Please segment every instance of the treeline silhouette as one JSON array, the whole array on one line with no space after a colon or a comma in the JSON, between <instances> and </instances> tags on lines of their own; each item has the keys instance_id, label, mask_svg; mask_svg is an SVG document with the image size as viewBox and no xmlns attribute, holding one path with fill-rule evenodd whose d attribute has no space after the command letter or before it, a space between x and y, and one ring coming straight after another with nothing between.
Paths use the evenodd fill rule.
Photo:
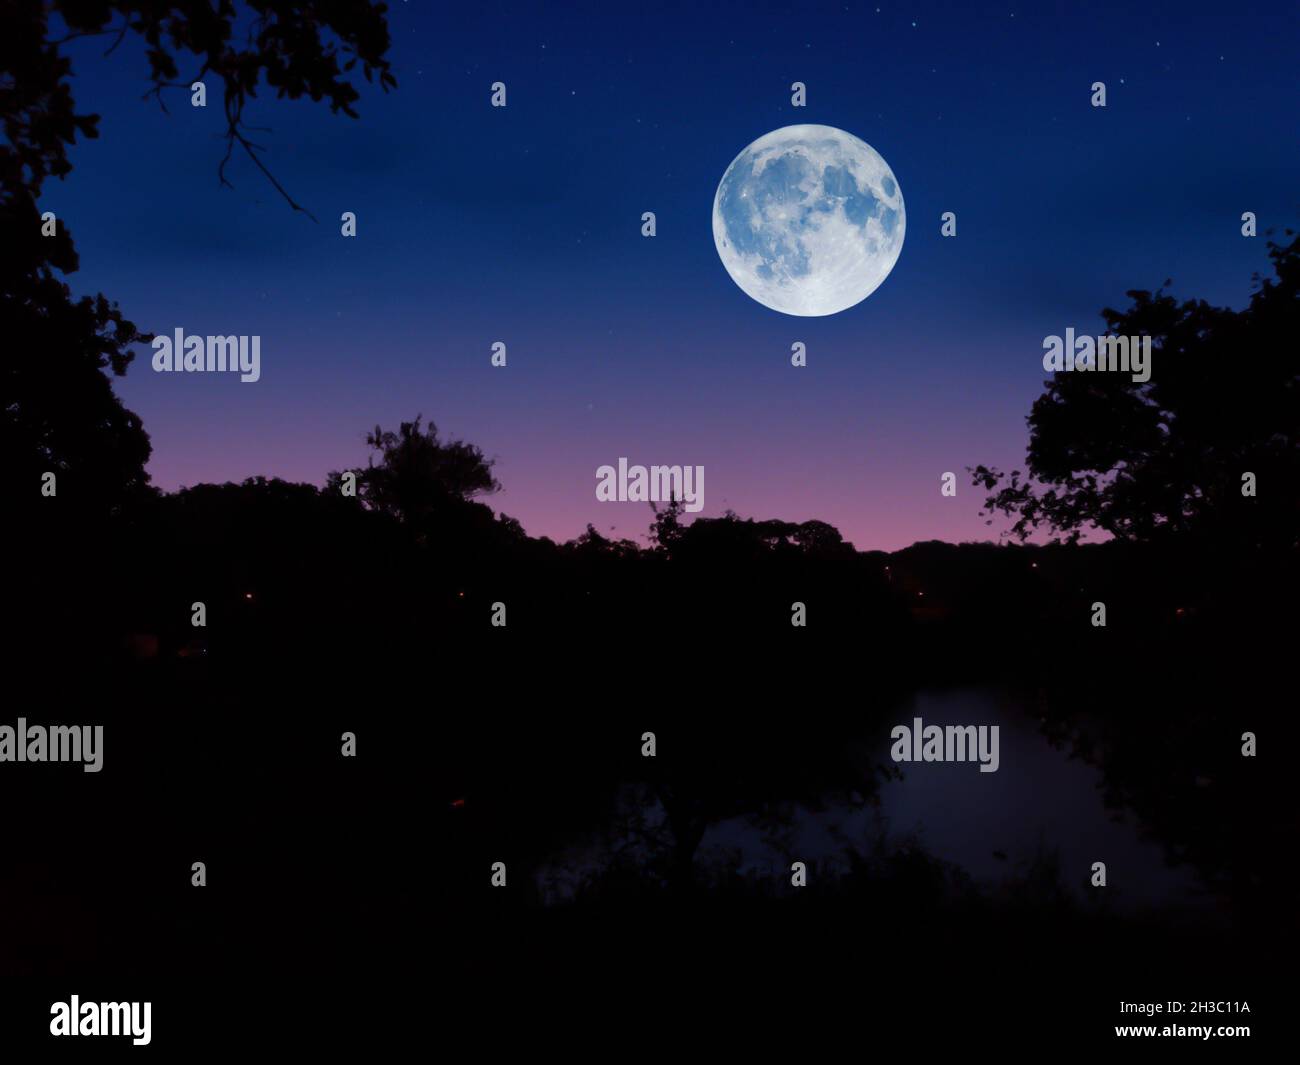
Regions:
<instances>
[{"instance_id":1,"label":"treeline silhouette","mask_svg":"<svg viewBox=\"0 0 1300 1065\"><path fill-rule=\"evenodd\" d=\"M87 516L68 493L41 500L21 525L10 599L15 702L51 719L104 721L109 741L105 781L8 775L0 784L45 815L16 825L3 879L9 897L39 916L75 904L93 935L57 942L26 932L8 954L16 972L195 972L240 977L270 958L322 975L376 971L409 980L433 957L456 959L436 980L452 997L499 980L547 1002L553 980L600 995L592 974L621 966L633 986L696 980L683 959L709 955L737 996L763 994L749 982L777 955L835 968L852 952L888 954L895 974L924 981L936 950L997 959L944 970L950 979L1003 988L1046 1011L1026 973L1073 958L1053 988L1096 990L1118 956L1155 982L1192 970L1246 972L1260 936L1290 938L1295 930L1286 839L1294 838L1295 806L1284 776L1240 756L1242 732L1256 731L1273 753L1295 739L1285 696L1296 599L1295 552L1235 551L1194 537L1070 544L917 544L897 552L859 551L823 522L685 517L677 505L647 510L643 541L611 540L593 529L564 544L532 536L482 501L497 484L479 451L416 421L371 435L372 461L313 486L263 478L138 496L107 513ZM870 809L892 767L881 743L920 687L1003 683L1036 708L1046 737L1100 768L1109 805L1132 816L1220 900L1222 920L1209 925L1174 906L1135 914L1078 901L1079 870L1061 868L1049 844L1039 863L990 888L914 847L855 838L829 854L778 843L770 876L719 867L700 853L708 831L743 820L790 840L799 811ZM90 801L104 822L135 826L129 859L109 832L69 852L52 845L45 825L80 815ZM788 861L810 861L813 889L788 889ZM189 863L202 859L218 892L190 888ZM509 866L509 890L486 887L495 861ZM76 890L86 862L113 875ZM339 758L343 732L358 736L358 758ZM646 730L661 744L654 760L639 753ZM1107 626L1093 627L1093 603L1106 603ZM805 604L807 626L791 625L793 603ZM191 624L194 602L206 604L206 626ZM492 626L494 603L505 604L506 626ZM556 895L545 877L565 871Z\"/></svg>"},{"instance_id":2,"label":"treeline silhouette","mask_svg":"<svg viewBox=\"0 0 1300 1065\"><path fill-rule=\"evenodd\" d=\"M147 437L102 407L107 383L98 369L82 403L24 386L23 374L5 380L21 393L3 411L24 489L14 499L22 569L17 597L36 623L23 653L40 654L53 624L93 655L130 640L140 653L205 639L246 656L302 647L415 644L479 634L495 603L505 603L507 625L493 634L502 642L527 633L742 635L767 632L804 640L803 654L830 643L905 642L921 628L928 646L946 638L948 658L931 656L932 668L972 647L1054 631L1076 634L1094 628L1092 603L1106 604L1106 633L1157 642L1178 629L1268 640L1292 623L1300 523L1300 398L1294 342L1300 325L1300 236L1287 243L1268 245L1274 276L1259 281L1248 306L1238 312L1135 289L1129 311L1104 313L1113 330L1153 334L1155 372L1147 383L1119 374L1057 372L1031 413L1027 471L971 468L991 524L1002 514L1019 545L922 543L892 554L857 550L827 523L725 516L688 521L676 502L648 513L644 540L610 540L593 528L565 544L528 536L519 523L482 502L500 487L480 448L413 421L369 433L367 466L329 473L323 488L263 478L161 494L146 484ZM202 601L214 620L205 633L188 632L190 603ZM790 633L794 603L803 603L808 626ZM56 495L36 489L57 474Z\"/></svg>"},{"instance_id":3,"label":"treeline silhouette","mask_svg":"<svg viewBox=\"0 0 1300 1065\"><path fill-rule=\"evenodd\" d=\"M1130 637L1150 644L1178 632L1254 633L1263 640L1294 623L1296 553L1216 554L1197 544L1112 542L1077 546L919 543L894 553L855 550L825 523L743 519L732 515L679 524L675 506L654 517L645 543L607 539L593 528L566 544L529 536L481 502L450 497L430 522L416 526L332 489L253 477L241 484L207 485L147 497L93 526L60 496L43 501L14 532L19 565L12 578L10 601L29 622L14 634L25 655L105 659L116 655L171 656L197 642L213 654L276 657L292 649L383 647L395 642L511 640L528 636L632 639L674 634L731 643L751 634L782 635L803 654L830 645L908 644L951 651L1013 645L1033 634L1065 641ZM1106 631L1095 632L1093 603L1106 604ZM191 625L194 602L206 606L206 628ZM504 627L492 626L495 602L504 604ZM806 626L794 626L795 604L802 604Z\"/></svg>"}]
</instances>

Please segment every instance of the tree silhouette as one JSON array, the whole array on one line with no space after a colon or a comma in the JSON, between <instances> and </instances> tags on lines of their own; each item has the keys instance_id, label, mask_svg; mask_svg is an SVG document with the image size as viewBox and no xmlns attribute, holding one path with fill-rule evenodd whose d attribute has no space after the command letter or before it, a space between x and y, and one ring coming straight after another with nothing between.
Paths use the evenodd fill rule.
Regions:
<instances>
[{"instance_id":1,"label":"tree silhouette","mask_svg":"<svg viewBox=\"0 0 1300 1065\"><path fill-rule=\"evenodd\" d=\"M1057 372L1029 414L1028 477L980 465L971 470L974 482L988 491L985 509L1016 518L1011 531L1022 540L1037 528L1048 528L1072 541L1094 526L1122 540L1153 541L1179 534L1222 545L1285 549L1297 543L1296 483L1300 468L1300 380L1294 346L1300 330L1300 236L1285 245L1270 242L1269 253L1276 277L1260 281L1245 310L1218 309L1200 300L1179 302L1163 291L1128 291L1133 305L1125 311L1103 310L1110 335L1152 337L1152 373L1148 383L1133 382L1129 373ZM1245 473L1255 474L1259 495L1250 498L1241 492Z\"/></svg>"},{"instance_id":2,"label":"tree silhouette","mask_svg":"<svg viewBox=\"0 0 1300 1065\"><path fill-rule=\"evenodd\" d=\"M359 496L369 507L397 518L408 527L423 528L457 505L469 502L474 495L494 493L501 488L491 472L492 463L477 446L458 440L440 440L436 425L431 423L421 431L422 415L413 421L401 423L396 433L377 427L365 438L368 446L379 453L378 463L372 455L367 469L356 471ZM340 473L332 471L329 476L330 487L340 482Z\"/></svg>"},{"instance_id":3,"label":"tree silhouette","mask_svg":"<svg viewBox=\"0 0 1300 1065\"><path fill-rule=\"evenodd\" d=\"M196 66L190 81L214 74L223 84L228 146L219 170L221 181L233 148L240 146L296 209L301 209L267 171L241 125L244 107L263 81L281 97L328 100L332 110L354 116L358 92L346 76L355 67L386 89L395 84L385 54L389 44L384 5L363 0L342 0L326 5L278 0L258 0L242 9L229 0L195 0L158 4L143 0L56 0L50 3L4 3L0 55L0 118L6 136L0 150L0 333L8 342L0 379L0 445L17 483L35 486L44 471L58 475L61 497L77 500L78 520L109 513L146 489L150 443L139 418L124 408L113 392L107 372L122 376L133 359L132 345L152 340L103 295L75 297L62 277L77 271L78 257L65 219L43 225L38 203L45 180L71 172L68 150L78 139L98 136L98 115L78 113L69 82L72 65L60 49L69 39L111 35L110 53L129 32L145 39L154 96L191 81L176 83L180 60L192 55ZM70 32L55 39L50 33L50 16L59 16ZM17 495L30 508L39 497L25 488Z\"/></svg>"},{"instance_id":4,"label":"tree silhouette","mask_svg":"<svg viewBox=\"0 0 1300 1065\"><path fill-rule=\"evenodd\" d=\"M222 185L229 185L224 171L238 145L294 209L308 214L280 184L257 155L265 149L249 140L243 121L244 107L263 81L279 98L328 100L331 111L357 118L358 89L344 76L359 66L368 83L377 79L384 91L397 85L386 56L389 45L385 3L357 0L320 5L293 0L251 0L245 9L231 0L189 0L161 5L144 0L117 0L113 3L61 0L52 5L72 32L53 46L83 36L115 36L111 52L129 31L145 39L153 88L147 92L166 110L163 94L168 87L189 91L192 84L214 74L222 82L227 146L217 172ZM181 82L178 61L189 57L195 64L192 74Z\"/></svg>"},{"instance_id":5,"label":"tree silhouette","mask_svg":"<svg viewBox=\"0 0 1300 1065\"><path fill-rule=\"evenodd\" d=\"M669 556L680 541L684 531L684 526L681 519L685 506L684 500L673 496L665 507L661 508L654 502L649 503L655 516L650 527L650 539L655 549Z\"/></svg>"}]
</instances>

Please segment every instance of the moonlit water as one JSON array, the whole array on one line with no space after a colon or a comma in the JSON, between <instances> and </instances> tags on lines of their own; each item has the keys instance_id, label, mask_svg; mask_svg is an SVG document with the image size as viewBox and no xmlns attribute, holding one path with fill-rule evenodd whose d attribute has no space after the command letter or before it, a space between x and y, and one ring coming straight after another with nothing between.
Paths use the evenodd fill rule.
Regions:
<instances>
[{"instance_id":1,"label":"moonlit water","mask_svg":"<svg viewBox=\"0 0 1300 1065\"><path fill-rule=\"evenodd\" d=\"M1108 896L1121 909L1165 904L1204 905L1194 870L1168 867L1160 842L1143 838L1135 818L1105 808L1101 769L1048 744L1035 719L1002 692L977 688L918 692L911 710L928 725L999 724L1001 770L980 775L975 764L916 763L904 765L905 780L883 785L880 798L892 834L913 836L932 855L956 863L979 882L995 883L1033 862L1039 855L1053 853L1060 859L1063 887L1082 900L1090 894L1087 883L1093 861L1106 860L1109 875Z\"/></svg>"},{"instance_id":2,"label":"moonlit water","mask_svg":"<svg viewBox=\"0 0 1300 1065\"><path fill-rule=\"evenodd\" d=\"M731 277L744 292L766 306L793 316L826 316L854 306L875 291L893 269L902 248L906 218L901 190L889 165L871 146L843 130L821 125L797 125L774 130L753 142L732 161L718 186L713 207L713 232L718 254Z\"/></svg>"},{"instance_id":3,"label":"moonlit water","mask_svg":"<svg viewBox=\"0 0 1300 1065\"><path fill-rule=\"evenodd\" d=\"M1017 698L994 688L969 687L919 692L897 711L897 723L909 724L918 716L928 725L998 725L1000 730L1000 769L994 773L980 773L977 763L903 763L904 779L882 784L879 809L838 817L834 814L800 816L794 839L802 856L821 857L838 852L842 845L827 830L833 822L839 835L866 849L881 831L893 845L912 843L933 858L956 865L987 889L1023 873L1044 857L1059 861L1062 887L1078 901L1095 901L1095 890L1086 886L1092 862L1103 859L1108 865L1107 901L1121 911L1170 906L1202 910L1214 904L1191 867L1170 868L1158 840L1144 838L1134 817L1105 808L1101 769L1052 746ZM702 862L726 847L740 847L747 858L740 869L772 872L782 864L764 844L758 829L737 820L711 827L700 848ZM878 724L879 757L888 758L887 724Z\"/></svg>"},{"instance_id":4,"label":"moonlit water","mask_svg":"<svg viewBox=\"0 0 1300 1065\"><path fill-rule=\"evenodd\" d=\"M889 759L891 726L921 717L926 725L998 725L1000 766L995 773L980 773L978 763L903 763L904 779L881 784L878 807L850 808L833 803L817 813L802 809L795 814L786 846L773 848L758 825L742 817L715 823L707 829L696 854L696 866L704 880L732 855L740 857L735 872L775 881L788 879L791 853L804 860L840 862L846 845L869 855L879 841L890 850L911 849L965 872L982 891L995 893L1004 885L1031 874L1056 869L1061 890L1078 904L1103 901L1088 881L1093 861L1106 861L1109 879L1103 902L1117 911L1139 912L1150 908L1194 912L1201 921L1221 918L1215 898L1191 866L1169 867L1161 841L1144 836L1133 813L1109 810L1104 803L1103 770L1051 744L1024 698L999 688L970 686L920 691L887 714L863 721L865 748L876 759ZM580 843L557 855L545 870L551 902L570 897L582 878L599 870L608 855L599 848ZM658 822L658 811L649 811L650 822Z\"/></svg>"}]
</instances>

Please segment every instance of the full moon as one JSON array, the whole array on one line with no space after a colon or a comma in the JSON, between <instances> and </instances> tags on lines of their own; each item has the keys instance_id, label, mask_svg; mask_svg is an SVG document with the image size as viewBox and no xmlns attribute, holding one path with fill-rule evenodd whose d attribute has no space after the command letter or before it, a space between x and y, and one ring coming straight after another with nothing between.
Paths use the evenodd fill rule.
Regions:
<instances>
[{"instance_id":1,"label":"full moon","mask_svg":"<svg viewBox=\"0 0 1300 1065\"><path fill-rule=\"evenodd\" d=\"M888 276L899 257L905 234L905 212L901 191L889 165L870 145L841 129L822 125L794 125L774 130L755 140L734 159L719 182L713 205L713 235L720 259L735 283L754 300L779 312L800 316L826 316L852 307L870 295Z\"/></svg>"}]
</instances>

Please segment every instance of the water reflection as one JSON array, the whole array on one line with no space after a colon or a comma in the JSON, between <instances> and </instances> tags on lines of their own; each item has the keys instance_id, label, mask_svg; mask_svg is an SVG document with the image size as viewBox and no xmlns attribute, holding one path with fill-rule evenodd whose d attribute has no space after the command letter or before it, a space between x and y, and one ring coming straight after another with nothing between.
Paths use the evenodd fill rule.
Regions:
<instances>
[{"instance_id":1,"label":"water reflection","mask_svg":"<svg viewBox=\"0 0 1300 1065\"><path fill-rule=\"evenodd\" d=\"M819 814L798 812L779 849L792 857L822 861L849 846L858 850L915 848L964 872L985 890L1055 863L1061 888L1081 903L1103 902L1107 907L1131 912L1148 908L1207 910L1216 904L1190 865L1170 866L1162 843L1144 833L1132 812L1106 809L1102 768L1075 756L1068 742L1057 747L1050 741L1033 700L1008 690L984 686L920 691L901 705L896 720L870 726L880 737L871 749L878 760L889 761L889 729L918 717L927 725L997 725L1000 730L1000 767L996 773L980 773L978 763L902 763L902 778L881 784L878 806L855 810L833 807ZM738 819L712 826L701 845L700 862L706 866L742 855L735 867L740 874L782 874L787 861L756 826ZM1090 884L1092 862L1105 862L1108 876L1103 900Z\"/></svg>"},{"instance_id":2,"label":"water reflection","mask_svg":"<svg viewBox=\"0 0 1300 1065\"><path fill-rule=\"evenodd\" d=\"M1089 882L1092 862L1106 862L1108 902L1122 906L1205 904L1193 870L1168 867L1160 843L1143 837L1133 817L1104 808L1102 770L1049 743L1033 710L1010 693L977 688L921 692L914 699L914 712L930 725L987 724L1000 726L1001 764L997 773L981 774L970 764L919 763L905 766L905 780L887 782L882 789L882 807L892 833L912 833L933 856L958 864L979 881L996 881L1006 877L1008 866L1028 865L1045 850L1058 854L1064 887L1081 897L1094 891Z\"/></svg>"}]
</instances>

